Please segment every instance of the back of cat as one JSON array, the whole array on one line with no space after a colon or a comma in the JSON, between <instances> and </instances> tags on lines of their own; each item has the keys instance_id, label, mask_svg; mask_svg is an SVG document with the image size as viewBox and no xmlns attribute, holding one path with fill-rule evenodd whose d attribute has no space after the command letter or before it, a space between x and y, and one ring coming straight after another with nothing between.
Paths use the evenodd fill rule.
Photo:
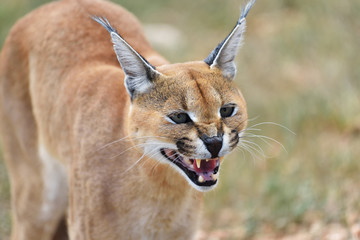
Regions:
<instances>
[{"instance_id":1,"label":"back of cat","mask_svg":"<svg viewBox=\"0 0 360 240\"><path fill-rule=\"evenodd\" d=\"M170 64L150 47L136 18L121 7L106 1L96 0L61 0L43 6L18 21L9 34L0 55L0 137L11 184L12 218L12 239L191 239L198 225L204 191L210 190L216 186L223 157L236 147L247 120L246 105L241 93L233 84L236 69L233 62L245 27L245 17L254 1L247 5L233 31L204 61Z\"/></svg>"}]
</instances>

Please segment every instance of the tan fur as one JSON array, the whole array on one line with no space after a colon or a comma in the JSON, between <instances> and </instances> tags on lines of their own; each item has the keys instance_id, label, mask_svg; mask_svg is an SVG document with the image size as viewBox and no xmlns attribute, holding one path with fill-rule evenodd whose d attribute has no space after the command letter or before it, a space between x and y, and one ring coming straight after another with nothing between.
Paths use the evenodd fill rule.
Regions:
<instances>
[{"instance_id":1,"label":"tan fur","mask_svg":"<svg viewBox=\"0 0 360 240\"><path fill-rule=\"evenodd\" d=\"M12 240L28 239L41 240L53 239L60 222L66 214L70 239L191 239L198 225L203 193L196 190L169 164L160 163L155 156L143 156L142 147L146 145L146 136L152 136L157 140L171 143L182 136L197 140L199 131L212 137L223 124L225 133L235 128L238 132L245 127L247 118L245 101L232 82L224 78L218 68L210 68L205 62L193 62L169 65L167 61L150 47L137 20L126 10L109 2L97 0L60 0L46 5L32 12L17 22L6 41L0 56L0 125L2 145L12 187L13 226ZM105 16L127 42L163 74L154 84L156 90L135 98L130 109L131 102L123 83L124 74L119 65L107 31L89 17L92 15ZM198 113L196 127L170 124L164 117L172 110L183 109ZM234 118L222 120L217 116L218 109L229 100L239 105L239 114Z\"/></svg>"}]
</instances>

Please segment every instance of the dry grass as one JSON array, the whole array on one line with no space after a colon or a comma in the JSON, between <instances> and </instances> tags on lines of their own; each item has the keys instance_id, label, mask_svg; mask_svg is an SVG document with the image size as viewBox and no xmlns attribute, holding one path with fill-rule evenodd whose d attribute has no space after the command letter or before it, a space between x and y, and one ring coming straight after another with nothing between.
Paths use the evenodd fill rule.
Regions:
<instances>
[{"instance_id":1,"label":"dry grass","mask_svg":"<svg viewBox=\"0 0 360 240\"><path fill-rule=\"evenodd\" d=\"M228 158L223 168L219 187L207 195L203 229L199 234L199 239L349 239L359 233L360 215L360 194L358 190L360 179L360 43L360 2L356 0L341 1L333 0L276 0L272 1L258 1L248 17L248 29L244 45L238 59L238 74L237 81L247 99L250 117L257 119L250 121L249 126L264 122L274 122L285 126L293 131L296 135L281 127L271 124L258 125L251 133L271 137L282 143L286 151L275 141L262 138L247 138L259 145L252 145L252 154L238 150ZM233 0L195 1L155 0L150 2L143 0L132 1L122 1L122 4L137 15L143 23L167 23L180 35L181 43L165 47L155 46L158 50L173 62L204 58L231 29L239 12L239 1ZM8 0L0 3L0 43L16 18L38 5L37 1ZM0 164L0 239L9 233L9 217L8 213L9 191L4 168Z\"/></svg>"}]
</instances>

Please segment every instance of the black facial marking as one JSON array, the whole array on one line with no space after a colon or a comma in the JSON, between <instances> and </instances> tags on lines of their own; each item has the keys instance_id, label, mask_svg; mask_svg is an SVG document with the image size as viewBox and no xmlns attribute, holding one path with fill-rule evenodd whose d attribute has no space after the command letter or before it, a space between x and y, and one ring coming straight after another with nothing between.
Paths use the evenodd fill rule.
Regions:
<instances>
[{"instance_id":1,"label":"black facial marking","mask_svg":"<svg viewBox=\"0 0 360 240\"><path fill-rule=\"evenodd\" d=\"M192 140L186 137L183 137L178 140L179 141L187 141L192 142Z\"/></svg>"},{"instance_id":2,"label":"black facial marking","mask_svg":"<svg viewBox=\"0 0 360 240\"><path fill-rule=\"evenodd\" d=\"M176 145L179 149L181 149L179 148L189 150L189 149L193 150L191 149L196 149L196 147L192 145L186 144L186 143L182 141L178 141L177 140Z\"/></svg>"},{"instance_id":3,"label":"black facial marking","mask_svg":"<svg viewBox=\"0 0 360 240\"><path fill-rule=\"evenodd\" d=\"M233 137L230 139L230 143L239 139L238 135L236 132Z\"/></svg>"},{"instance_id":4,"label":"black facial marking","mask_svg":"<svg viewBox=\"0 0 360 240\"><path fill-rule=\"evenodd\" d=\"M186 137L183 137L176 141L176 145L179 151L184 154L189 155L193 154L195 149L196 149L196 146L191 145L192 141L192 140Z\"/></svg>"},{"instance_id":5,"label":"black facial marking","mask_svg":"<svg viewBox=\"0 0 360 240\"><path fill-rule=\"evenodd\" d=\"M187 148L185 145L185 144L180 143L176 143L177 147L179 152L185 155L189 156L194 154L194 150L196 149L194 146L186 145L190 147Z\"/></svg>"},{"instance_id":6,"label":"black facial marking","mask_svg":"<svg viewBox=\"0 0 360 240\"><path fill-rule=\"evenodd\" d=\"M239 140L238 131L234 129L232 131L231 129L231 134L235 134L234 135L232 138L230 134L231 140L230 138L229 144L230 148L234 148L239 142Z\"/></svg>"}]
</instances>

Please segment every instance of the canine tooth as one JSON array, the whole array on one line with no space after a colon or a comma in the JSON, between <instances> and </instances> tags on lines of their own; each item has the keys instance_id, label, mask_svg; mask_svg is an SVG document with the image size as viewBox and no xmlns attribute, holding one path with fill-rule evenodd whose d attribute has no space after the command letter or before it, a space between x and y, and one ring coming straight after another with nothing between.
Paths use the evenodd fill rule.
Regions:
<instances>
[{"instance_id":1,"label":"canine tooth","mask_svg":"<svg viewBox=\"0 0 360 240\"><path fill-rule=\"evenodd\" d=\"M210 161L208 160L210 159L206 159L206 162Z\"/></svg>"},{"instance_id":2,"label":"canine tooth","mask_svg":"<svg viewBox=\"0 0 360 240\"><path fill-rule=\"evenodd\" d=\"M218 173L216 174L211 174L211 177L214 181L218 179L219 174Z\"/></svg>"},{"instance_id":3,"label":"canine tooth","mask_svg":"<svg viewBox=\"0 0 360 240\"><path fill-rule=\"evenodd\" d=\"M196 159L196 162L197 168L200 168L201 164L201 159Z\"/></svg>"},{"instance_id":4,"label":"canine tooth","mask_svg":"<svg viewBox=\"0 0 360 240\"><path fill-rule=\"evenodd\" d=\"M223 161L224 157L219 157L220 161L220 163Z\"/></svg>"},{"instance_id":5,"label":"canine tooth","mask_svg":"<svg viewBox=\"0 0 360 240\"><path fill-rule=\"evenodd\" d=\"M204 183L204 178L200 175L198 178L198 182L202 183L203 181Z\"/></svg>"}]
</instances>

